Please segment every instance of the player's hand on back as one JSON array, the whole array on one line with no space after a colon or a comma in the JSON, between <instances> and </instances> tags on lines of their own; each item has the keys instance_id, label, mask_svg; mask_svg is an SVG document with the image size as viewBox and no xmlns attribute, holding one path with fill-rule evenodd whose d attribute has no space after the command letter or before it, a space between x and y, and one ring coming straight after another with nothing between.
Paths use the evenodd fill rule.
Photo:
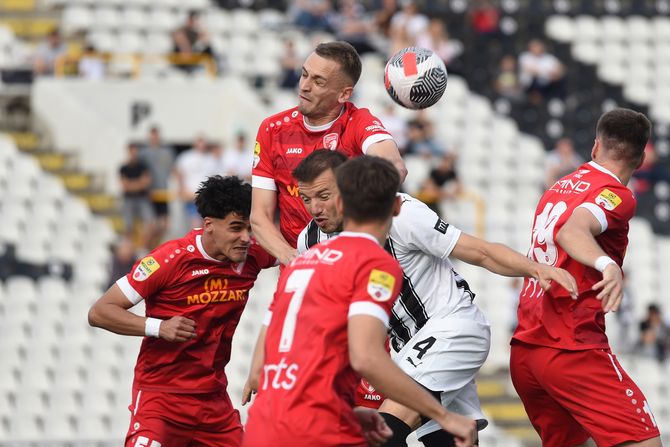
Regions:
<instances>
[{"instance_id":1,"label":"player's hand on back","mask_svg":"<svg viewBox=\"0 0 670 447\"><path fill-rule=\"evenodd\" d=\"M259 385L259 381L250 374L244 386L242 396L242 405L245 405L250 402L253 394L256 394Z\"/></svg>"},{"instance_id":2,"label":"player's hand on back","mask_svg":"<svg viewBox=\"0 0 670 447\"><path fill-rule=\"evenodd\" d=\"M601 306L605 312L613 311L616 312L619 307L623 297L623 275L619 266L615 263L611 263L606 266L603 272L603 279L599 282L593 285L592 290L601 290L596 297L601 300Z\"/></svg>"},{"instance_id":3,"label":"player's hand on back","mask_svg":"<svg viewBox=\"0 0 670 447\"><path fill-rule=\"evenodd\" d=\"M298 256L298 252L296 248L291 248L291 249L286 251L286 252L279 256L278 257L279 262L283 265L287 265L294 259Z\"/></svg>"},{"instance_id":4,"label":"player's hand on back","mask_svg":"<svg viewBox=\"0 0 670 447\"><path fill-rule=\"evenodd\" d=\"M167 320L161 321L159 332L159 337L164 340L178 342L184 342L192 339L196 337L196 323L194 320L181 316L175 316Z\"/></svg>"},{"instance_id":5,"label":"player's hand on back","mask_svg":"<svg viewBox=\"0 0 670 447\"><path fill-rule=\"evenodd\" d=\"M368 445L374 447L383 445L391 437L393 433L380 414L375 410L358 406L354 411L361 425L362 431Z\"/></svg>"},{"instance_id":6,"label":"player's hand on back","mask_svg":"<svg viewBox=\"0 0 670 447\"><path fill-rule=\"evenodd\" d=\"M451 412L448 412L446 416L441 420L435 420L442 428L454 436L456 447L469 447L474 446L477 439L477 434L476 421L471 418Z\"/></svg>"},{"instance_id":7,"label":"player's hand on back","mask_svg":"<svg viewBox=\"0 0 670 447\"><path fill-rule=\"evenodd\" d=\"M567 271L563 269L541 264L538 269L538 280L543 290L547 291L551 286L551 282L555 281L568 291L573 299L578 299L578 287L575 278Z\"/></svg>"}]
</instances>

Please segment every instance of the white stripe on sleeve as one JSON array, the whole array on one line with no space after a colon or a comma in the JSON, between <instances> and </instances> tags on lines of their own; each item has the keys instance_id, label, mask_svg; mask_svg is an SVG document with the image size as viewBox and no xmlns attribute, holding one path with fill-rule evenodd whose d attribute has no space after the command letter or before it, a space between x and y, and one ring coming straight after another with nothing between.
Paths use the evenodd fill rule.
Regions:
<instances>
[{"instance_id":1,"label":"white stripe on sleeve","mask_svg":"<svg viewBox=\"0 0 670 447\"><path fill-rule=\"evenodd\" d=\"M116 281L116 283L129 301L134 305L138 303L144 299L130 284L127 278L127 276L123 276L123 277Z\"/></svg>"},{"instance_id":2,"label":"white stripe on sleeve","mask_svg":"<svg viewBox=\"0 0 670 447\"><path fill-rule=\"evenodd\" d=\"M274 179L266 177L256 175L252 175L252 187L268 190L276 191L277 189L276 184Z\"/></svg>"},{"instance_id":3,"label":"white stripe on sleeve","mask_svg":"<svg viewBox=\"0 0 670 447\"><path fill-rule=\"evenodd\" d=\"M264 316L262 323L262 325L268 327L271 322L272 318L272 311L268 310Z\"/></svg>"},{"instance_id":4,"label":"white stripe on sleeve","mask_svg":"<svg viewBox=\"0 0 670 447\"><path fill-rule=\"evenodd\" d=\"M389 323L389 316L382 306L369 301L358 301L350 304L348 315L348 319L349 318L355 315L367 315L372 316L382 321L385 327L388 327Z\"/></svg>"},{"instance_id":5,"label":"white stripe on sleeve","mask_svg":"<svg viewBox=\"0 0 670 447\"><path fill-rule=\"evenodd\" d=\"M576 208L584 208L590 211L599 222L601 226L601 234L608 228L608 224L606 216L603 210L597 204L587 202L581 204Z\"/></svg>"},{"instance_id":6,"label":"white stripe on sleeve","mask_svg":"<svg viewBox=\"0 0 670 447\"><path fill-rule=\"evenodd\" d=\"M392 141L393 137L389 134L378 133L380 134L374 134L370 136L365 139L362 145L362 150L363 154L367 154L369 147L373 144L383 141L391 139Z\"/></svg>"}]
</instances>

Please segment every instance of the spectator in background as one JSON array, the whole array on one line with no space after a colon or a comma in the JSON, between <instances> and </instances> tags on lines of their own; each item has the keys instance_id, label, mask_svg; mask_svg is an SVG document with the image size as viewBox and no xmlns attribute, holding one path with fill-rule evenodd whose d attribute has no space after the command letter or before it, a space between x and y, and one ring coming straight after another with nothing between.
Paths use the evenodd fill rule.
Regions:
<instances>
[{"instance_id":1,"label":"spectator in background","mask_svg":"<svg viewBox=\"0 0 670 447\"><path fill-rule=\"evenodd\" d=\"M456 155L450 152L448 152L441 157L437 166L431 170L429 176L423 182L417 195L417 198L425 203L439 215L444 217L444 214L440 207L440 203L445 200L455 200L462 191L462 185L458 176L456 168Z\"/></svg>"},{"instance_id":2,"label":"spectator in background","mask_svg":"<svg viewBox=\"0 0 670 447\"><path fill-rule=\"evenodd\" d=\"M254 153L252 149L248 144L246 133L240 132L237 135L234 146L224 151L220 160L221 165L222 175L235 175L250 183L251 175Z\"/></svg>"},{"instance_id":3,"label":"spectator in background","mask_svg":"<svg viewBox=\"0 0 670 447\"><path fill-rule=\"evenodd\" d=\"M110 277L108 284L109 288L115 283L117 279L129 273L137 260L141 256L137 256L135 248L132 240L130 237L122 236L113 248L113 253Z\"/></svg>"},{"instance_id":4,"label":"spectator in background","mask_svg":"<svg viewBox=\"0 0 670 447\"><path fill-rule=\"evenodd\" d=\"M396 114L396 107L392 102L388 101L385 105L382 114L379 115L379 119L387 130L393 137L398 147L400 153L404 155L408 139L408 130L407 121Z\"/></svg>"},{"instance_id":5,"label":"spectator in background","mask_svg":"<svg viewBox=\"0 0 670 447\"><path fill-rule=\"evenodd\" d=\"M33 63L33 71L34 75L53 75L56 69L56 64L58 59L65 56L67 51L66 45L62 40L59 29L55 29L47 35L46 41L39 45L35 53Z\"/></svg>"},{"instance_id":6,"label":"spectator in background","mask_svg":"<svg viewBox=\"0 0 670 447\"><path fill-rule=\"evenodd\" d=\"M525 89L529 99L533 104L538 104L544 100L555 97L562 98L565 96L565 89L564 80L565 72L563 64L553 55L547 52L544 42L538 39L532 39L528 45L528 51L524 52L519 56L520 82Z\"/></svg>"},{"instance_id":7,"label":"spectator in background","mask_svg":"<svg viewBox=\"0 0 670 447\"><path fill-rule=\"evenodd\" d=\"M381 5L375 12L374 21L377 32L382 36L386 38L390 38L391 20L398 10L397 0L381 0Z\"/></svg>"},{"instance_id":8,"label":"spectator in background","mask_svg":"<svg viewBox=\"0 0 670 447\"><path fill-rule=\"evenodd\" d=\"M649 304L647 316L640 324L640 337L637 352L644 356L657 359L661 364L665 361L670 345L670 326L664 321L660 307L656 304Z\"/></svg>"},{"instance_id":9,"label":"spectator in background","mask_svg":"<svg viewBox=\"0 0 670 447\"><path fill-rule=\"evenodd\" d=\"M175 174L177 182L178 192L178 196L183 204L189 227L192 228L200 227L202 223L202 219L198 211L194 202L195 194L200 187L202 182L206 180L208 176L216 174L217 165L216 160L209 150L207 141L204 136L200 135L194 141L193 147L181 153L177 158L175 164Z\"/></svg>"},{"instance_id":10,"label":"spectator in background","mask_svg":"<svg viewBox=\"0 0 670 447\"><path fill-rule=\"evenodd\" d=\"M440 18L431 19L427 28L417 36L415 44L420 47L430 49L442 59L450 74L459 72L458 65L456 59L463 53L463 45L458 41L450 38L444 23Z\"/></svg>"},{"instance_id":11,"label":"spectator in background","mask_svg":"<svg viewBox=\"0 0 670 447\"><path fill-rule=\"evenodd\" d=\"M494 3L490 0L478 0L471 3L471 8L469 12L471 26L477 35L487 37L493 37L498 34L500 17L500 12Z\"/></svg>"},{"instance_id":12,"label":"spectator in background","mask_svg":"<svg viewBox=\"0 0 670 447\"><path fill-rule=\"evenodd\" d=\"M497 94L502 97L514 102L521 101L524 97L524 92L519 79L516 60L512 55L506 55L501 59L500 64L496 78L494 82L494 87Z\"/></svg>"},{"instance_id":13,"label":"spectator in background","mask_svg":"<svg viewBox=\"0 0 670 447\"><path fill-rule=\"evenodd\" d=\"M147 144L140 149L139 156L145 162L149 169L151 174L151 183L149 195L153 208L155 219L153 227L153 232L147 248L152 249L161 243L169 226L169 210L168 205L171 200L171 195L169 191L169 181L174 169L175 155L174 148L163 143L160 130L157 126L152 126L149 133Z\"/></svg>"},{"instance_id":14,"label":"spectator in background","mask_svg":"<svg viewBox=\"0 0 670 447\"><path fill-rule=\"evenodd\" d=\"M333 32L333 22L335 14L331 0L298 0L291 5L292 11L288 12L295 17L294 22L297 26L302 28L307 32L314 32L321 31L330 33Z\"/></svg>"},{"instance_id":15,"label":"spectator in background","mask_svg":"<svg viewBox=\"0 0 670 447\"><path fill-rule=\"evenodd\" d=\"M175 31L173 33L173 51L182 58L177 64L178 67L190 72L194 70L193 62L198 62L194 56L203 55L214 56L210 44L210 36L201 24L199 18L199 14L195 11L190 11L188 15L186 23Z\"/></svg>"},{"instance_id":16,"label":"spectator in background","mask_svg":"<svg viewBox=\"0 0 670 447\"><path fill-rule=\"evenodd\" d=\"M95 81L104 79L106 70L105 66L105 62L92 45L87 45L82 56L79 60L78 69L79 76L88 80L95 80Z\"/></svg>"},{"instance_id":17,"label":"spectator in background","mask_svg":"<svg viewBox=\"0 0 670 447\"><path fill-rule=\"evenodd\" d=\"M631 190L638 196L651 191L656 183L660 181L670 182L670 171L663 165L658 163L658 156L652 142L650 140L645 148L645 158L641 166L633 173L633 177L630 186Z\"/></svg>"},{"instance_id":18,"label":"spectator in background","mask_svg":"<svg viewBox=\"0 0 670 447\"><path fill-rule=\"evenodd\" d=\"M287 89L295 89L297 86L300 78L301 60L296 50L294 40L287 39L284 43L284 52L281 57L280 61L281 67L280 84L280 88Z\"/></svg>"},{"instance_id":19,"label":"spectator in background","mask_svg":"<svg viewBox=\"0 0 670 447\"><path fill-rule=\"evenodd\" d=\"M376 51L369 40L373 29L373 22L367 14L363 5L355 0L342 0L340 4L340 12L335 22L335 33L337 40L345 41L351 44L361 56L364 53Z\"/></svg>"},{"instance_id":20,"label":"spectator in background","mask_svg":"<svg viewBox=\"0 0 670 447\"><path fill-rule=\"evenodd\" d=\"M445 150L433 137L431 131L432 127L431 123L419 119L415 119L408 122L408 142L406 146L406 154L412 154L421 156L429 159L435 156L440 157L444 155Z\"/></svg>"},{"instance_id":21,"label":"spectator in background","mask_svg":"<svg viewBox=\"0 0 670 447\"><path fill-rule=\"evenodd\" d=\"M123 196L122 209L122 213L124 221L124 232L126 237L133 238L135 228L135 224L138 220L140 224L139 234L141 239L140 246L140 250L146 250L150 237L153 218L153 209L149 198L149 194L151 183L151 174L149 169L145 162L139 157L139 150L136 144L132 143L127 146L127 153L128 157L124 164L120 167L119 172Z\"/></svg>"},{"instance_id":22,"label":"spectator in background","mask_svg":"<svg viewBox=\"0 0 670 447\"><path fill-rule=\"evenodd\" d=\"M418 6L414 0L401 0L401 5L402 9L394 14L391 20L390 30L391 46L391 52L394 53L401 49L415 44L418 37L427 30L429 22L428 17L419 12Z\"/></svg>"},{"instance_id":23,"label":"spectator in background","mask_svg":"<svg viewBox=\"0 0 670 447\"><path fill-rule=\"evenodd\" d=\"M545 187L549 188L559 179L575 170L585 162L583 158L576 153L574 147L572 140L569 138L561 138L556 142L556 147L547 154L545 161Z\"/></svg>"}]
</instances>

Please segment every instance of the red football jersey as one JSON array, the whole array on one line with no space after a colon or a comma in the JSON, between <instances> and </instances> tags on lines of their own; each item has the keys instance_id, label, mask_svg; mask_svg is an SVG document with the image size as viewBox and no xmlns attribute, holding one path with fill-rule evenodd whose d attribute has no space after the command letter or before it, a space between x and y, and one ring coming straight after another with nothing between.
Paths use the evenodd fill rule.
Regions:
<instances>
[{"instance_id":1,"label":"red football jersey","mask_svg":"<svg viewBox=\"0 0 670 447\"><path fill-rule=\"evenodd\" d=\"M253 285L261 269L273 266L276 260L269 255L255 242L250 245L247 260L242 263L221 262L207 255L201 243L202 229L195 229L182 238L164 243L135 264L131 272L116 282L129 300L134 303L145 300L147 316L166 320L178 315L193 319L196 323L197 338L184 342L171 342L158 338L144 337L135 369L135 388L176 393L203 393L226 388L227 382L224 369L230 358L231 340L247 301L249 290Z\"/></svg>"},{"instance_id":2,"label":"red football jersey","mask_svg":"<svg viewBox=\"0 0 670 447\"><path fill-rule=\"evenodd\" d=\"M317 149L326 148L340 151L351 157L364 154L371 144L392 138L381 122L370 113L368 109L358 109L352 102L347 102L340 116L332 122L321 126L311 126L306 124L303 116L296 107L282 112L265 119L260 125L256 139L254 154L252 185L257 188L277 191L280 214L280 231L290 245L295 247L298 235L311 219L299 196L297 184L291 174L301 160Z\"/></svg>"},{"instance_id":3,"label":"red football jersey","mask_svg":"<svg viewBox=\"0 0 670 447\"><path fill-rule=\"evenodd\" d=\"M618 265L622 265L628 241L629 221L635 214L636 201L631 191L612 173L594 162L589 162L558 181L544 193L536 209L531 246L528 256L533 260L565 269L573 275L577 281L579 296L578 300L572 300L567 290L554 283L548 292L544 293L536 280L526 277L520 296L518 311L518 326L512 339L532 344L571 350L576 350L608 347L605 325L604 312L592 286L602 279L602 274L594 268L575 261L555 242L556 235L576 208L583 207L591 211L601 224L602 232L596 238L599 245Z\"/></svg>"},{"instance_id":4,"label":"red football jersey","mask_svg":"<svg viewBox=\"0 0 670 447\"><path fill-rule=\"evenodd\" d=\"M265 359L258 395L250 411L243 445L249 447L272 446L366 446L360 426L353 411L355 393L359 378L350 365L347 332L348 318L353 315L365 314L378 318L386 324L402 283L402 273L398 263L368 234L344 232L339 236L317 245L294 260L281 274L274 302L273 312L266 336Z\"/></svg>"}]
</instances>

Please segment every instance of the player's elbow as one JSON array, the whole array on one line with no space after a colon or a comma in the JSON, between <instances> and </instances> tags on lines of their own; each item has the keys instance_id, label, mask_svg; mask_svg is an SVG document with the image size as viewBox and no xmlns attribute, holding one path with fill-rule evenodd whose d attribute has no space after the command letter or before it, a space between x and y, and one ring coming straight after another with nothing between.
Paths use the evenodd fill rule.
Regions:
<instances>
[{"instance_id":1,"label":"player's elbow","mask_svg":"<svg viewBox=\"0 0 670 447\"><path fill-rule=\"evenodd\" d=\"M400 176L400 183L402 184L405 180L407 176L408 172L408 171L402 158L400 158L395 164Z\"/></svg>"},{"instance_id":2,"label":"player's elbow","mask_svg":"<svg viewBox=\"0 0 670 447\"><path fill-rule=\"evenodd\" d=\"M95 304L89 309L88 316L88 322L91 327L101 327L102 322L101 319L100 313L97 304Z\"/></svg>"},{"instance_id":3,"label":"player's elbow","mask_svg":"<svg viewBox=\"0 0 670 447\"><path fill-rule=\"evenodd\" d=\"M365 377L369 377L371 372L372 372L375 364L374 357L371 352L367 349L354 349L350 351L350 361L352 368L355 372L361 376Z\"/></svg>"}]
</instances>

